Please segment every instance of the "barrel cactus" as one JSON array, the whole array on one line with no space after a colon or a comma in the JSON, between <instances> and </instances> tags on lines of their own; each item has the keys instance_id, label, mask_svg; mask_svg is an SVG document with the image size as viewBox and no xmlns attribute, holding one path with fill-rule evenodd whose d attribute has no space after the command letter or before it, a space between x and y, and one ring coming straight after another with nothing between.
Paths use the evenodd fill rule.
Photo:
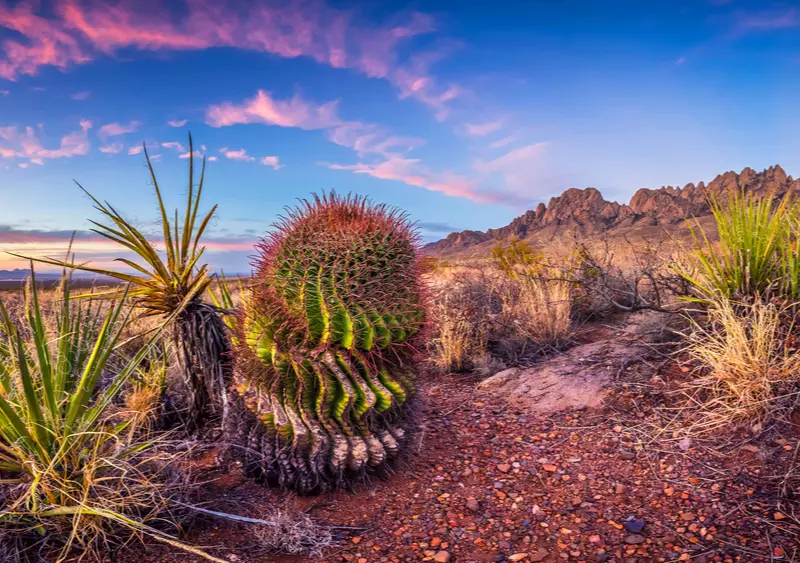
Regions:
<instances>
[{"instance_id":1,"label":"barrel cactus","mask_svg":"<svg viewBox=\"0 0 800 563\"><path fill-rule=\"evenodd\" d=\"M235 322L233 344L237 355L234 385L240 399L238 413L230 418L230 429L241 441L249 466L259 468L271 481L306 492L327 489L383 468L398 455L409 436L418 357L425 320L425 297L419 274L416 231L401 211L354 196L332 194L314 197L292 209L257 246L254 279Z\"/></svg>"}]
</instances>

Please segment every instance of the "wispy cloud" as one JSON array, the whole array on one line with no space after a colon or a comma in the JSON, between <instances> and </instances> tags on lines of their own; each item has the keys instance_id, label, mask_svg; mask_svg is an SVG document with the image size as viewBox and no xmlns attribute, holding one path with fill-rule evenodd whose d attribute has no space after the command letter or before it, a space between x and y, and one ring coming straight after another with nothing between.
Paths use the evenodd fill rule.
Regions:
<instances>
[{"instance_id":1,"label":"wispy cloud","mask_svg":"<svg viewBox=\"0 0 800 563\"><path fill-rule=\"evenodd\" d=\"M736 26L739 31L770 31L784 29L792 29L800 26L800 12L792 7L785 9L771 9L752 12L737 12L735 17L736 21Z\"/></svg>"},{"instance_id":2,"label":"wispy cloud","mask_svg":"<svg viewBox=\"0 0 800 563\"><path fill-rule=\"evenodd\" d=\"M143 146L141 145L135 145L130 147L127 151L128 155L137 155L143 152Z\"/></svg>"},{"instance_id":3,"label":"wispy cloud","mask_svg":"<svg viewBox=\"0 0 800 563\"><path fill-rule=\"evenodd\" d=\"M71 99L77 101L82 101L87 99L91 97L91 92L89 91L80 91L75 93L70 96Z\"/></svg>"},{"instance_id":4,"label":"wispy cloud","mask_svg":"<svg viewBox=\"0 0 800 563\"><path fill-rule=\"evenodd\" d=\"M440 119L447 115L447 102L461 95L457 85L439 85L430 68L446 53L441 49L408 56L404 51L410 40L436 31L435 21L428 15L412 12L388 25L365 24L355 13L330 7L317 0L304 0L270 5L253 0L227 4L219 0L185 0L177 4L153 3L144 11L135 0L121 0L112 4L101 0L55 0L47 13L36 3L20 2L15 5L0 5L0 26L15 32L0 45L0 77L15 81L20 75L35 75L43 65L65 70L131 48L143 51L181 50L200 50L215 47L230 47L271 54L287 58L306 57L331 67L352 69L368 77L387 80L398 89L400 97L412 97L434 108Z\"/></svg>"},{"instance_id":5,"label":"wispy cloud","mask_svg":"<svg viewBox=\"0 0 800 563\"><path fill-rule=\"evenodd\" d=\"M121 143L112 143L112 144L99 147L98 150L105 154L117 154L121 152L124 148Z\"/></svg>"},{"instance_id":6,"label":"wispy cloud","mask_svg":"<svg viewBox=\"0 0 800 563\"><path fill-rule=\"evenodd\" d=\"M465 124L465 131L470 136L484 136L497 131L502 128L503 122L501 120L477 124Z\"/></svg>"},{"instance_id":7,"label":"wispy cloud","mask_svg":"<svg viewBox=\"0 0 800 563\"><path fill-rule=\"evenodd\" d=\"M134 132L136 132L141 124L140 122L134 120L127 124L123 124L115 122L104 125L99 128L98 133L101 137L105 137L118 136Z\"/></svg>"},{"instance_id":8,"label":"wispy cloud","mask_svg":"<svg viewBox=\"0 0 800 563\"><path fill-rule=\"evenodd\" d=\"M489 147L494 149L503 147L515 141L515 136L509 136L504 138L503 138L490 143Z\"/></svg>"},{"instance_id":9,"label":"wispy cloud","mask_svg":"<svg viewBox=\"0 0 800 563\"><path fill-rule=\"evenodd\" d=\"M343 170L387 180L401 181L409 185L460 197L464 197L480 203L518 203L515 195L483 191L473 182L452 172L435 172L426 167L420 159L408 158L407 153L424 143L422 139L392 135L378 125L342 119L338 114L338 107L335 101L317 105L296 95L288 100L274 99L270 93L260 90L256 96L239 104L229 102L211 106L206 113L207 123L215 127L257 123L275 126L324 131L328 139L335 143L352 149L364 161L353 164L318 163L333 170Z\"/></svg>"},{"instance_id":10,"label":"wispy cloud","mask_svg":"<svg viewBox=\"0 0 800 563\"><path fill-rule=\"evenodd\" d=\"M187 122L187 121L188 120L185 119L181 120L171 120L167 122L169 126L179 128L179 127L183 127Z\"/></svg>"},{"instance_id":11,"label":"wispy cloud","mask_svg":"<svg viewBox=\"0 0 800 563\"><path fill-rule=\"evenodd\" d=\"M6 90L0 90L0 96L8 96L10 93L10 91Z\"/></svg>"},{"instance_id":12,"label":"wispy cloud","mask_svg":"<svg viewBox=\"0 0 800 563\"><path fill-rule=\"evenodd\" d=\"M506 186L518 193L528 193L533 187L534 179L541 176L542 157L549 143L542 142L515 149L495 159L488 161L478 161L475 165L475 169L484 174L498 173L504 177Z\"/></svg>"},{"instance_id":13,"label":"wispy cloud","mask_svg":"<svg viewBox=\"0 0 800 563\"><path fill-rule=\"evenodd\" d=\"M228 159L244 161L252 162L256 160L255 157L248 155L246 149L237 149L239 150L228 149L227 147L223 147L218 151L221 153Z\"/></svg>"},{"instance_id":14,"label":"wispy cloud","mask_svg":"<svg viewBox=\"0 0 800 563\"><path fill-rule=\"evenodd\" d=\"M58 148L45 148L39 138L40 128L27 127L20 129L14 126L0 127L0 158L13 158L26 159L40 165L44 160L51 159L66 158L88 154L90 147L88 136L88 131L92 126L92 122L84 119L80 124L80 130L67 134L61 138Z\"/></svg>"},{"instance_id":15,"label":"wispy cloud","mask_svg":"<svg viewBox=\"0 0 800 563\"><path fill-rule=\"evenodd\" d=\"M206 122L213 127L220 127L238 124L259 123L284 127L294 127L308 130L319 129L326 129L341 124L341 120L337 116L337 102L333 101L320 106L316 106L303 100L297 95L288 100L275 100L269 92L259 90L255 97L247 100L242 104L234 104L229 102L209 107L206 113Z\"/></svg>"},{"instance_id":16,"label":"wispy cloud","mask_svg":"<svg viewBox=\"0 0 800 563\"><path fill-rule=\"evenodd\" d=\"M275 156L266 156L259 159L260 163L266 166L270 166L276 171L284 166L280 163L279 157Z\"/></svg>"},{"instance_id":17,"label":"wispy cloud","mask_svg":"<svg viewBox=\"0 0 800 563\"><path fill-rule=\"evenodd\" d=\"M192 153L188 151L179 155L180 160L181 159L187 159L191 156L193 156L196 158L202 158L203 155L201 151L195 149Z\"/></svg>"},{"instance_id":18,"label":"wispy cloud","mask_svg":"<svg viewBox=\"0 0 800 563\"><path fill-rule=\"evenodd\" d=\"M372 164L368 163L359 163L351 165L319 163L332 169L350 171L356 174L365 174L379 179L399 181L411 186L423 188L427 190L444 193L449 196L465 198L477 203L494 204L499 203L517 205L523 201L515 195L503 192L491 192L481 190L476 182L459 175L449 172L439 173L433 172L423 165L421 160L393 157L384 161Z\"/></svg>"},{"instance_id":19,"label":"wispy cloud","mask_svg":"<svg viewBox=\"0 0 800 563\"><path fill-rule=\"evenodd\" d=\"M185 153L187 149L179 142L164 142L160 144L164 148L175 150L181 153Z\"/></svg>"}]
</instances>

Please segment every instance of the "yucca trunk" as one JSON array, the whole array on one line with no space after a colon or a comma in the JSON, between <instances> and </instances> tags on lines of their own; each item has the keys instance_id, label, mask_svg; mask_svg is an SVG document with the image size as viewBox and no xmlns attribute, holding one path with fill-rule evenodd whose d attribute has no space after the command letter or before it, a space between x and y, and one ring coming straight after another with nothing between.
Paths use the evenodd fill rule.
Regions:
<instances>
[{"instance_id":1,"label":"yucca trunk","mask_svg":"<svg viewBox=\"0 0 800 563\"><path fill-rule=\"evenodd\" d=\"M382 468L399 454L411 431L411 400L415 389L417 358L425 315L424 295L418 273L417 240L413 229L400 212L354 197L341 197L331 194L293 210L259 246L253 287L243 295L244 305L234 325L236 407L227 424L228 434L238 440L249 467L263 472L270 481L305 492L329 488Z\"/></svg>"},{"instance_id":2,"label":"yucca trunk","mask_svg":"<svg viewBox=\"0 0 800 563\"><path fill-rule=\"evenodd\" d=\"M188 305L178 316L172 330L173 341L178 352L180 368L187 394L187 405L186 428L192 432L201 429L211 417L220 417L224 423L228 414L227 388L231 381L230 346L227 333L227 329L217 308L198 299Z\"/></svg>"}]
</instances>

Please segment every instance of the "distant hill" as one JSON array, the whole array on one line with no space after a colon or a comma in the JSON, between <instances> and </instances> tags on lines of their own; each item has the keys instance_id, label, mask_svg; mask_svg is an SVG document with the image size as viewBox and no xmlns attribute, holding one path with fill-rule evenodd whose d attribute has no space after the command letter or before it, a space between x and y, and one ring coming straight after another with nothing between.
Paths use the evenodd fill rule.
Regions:
<instances>
[{"instance_id":1,"label":"distant hill","mask_svg":"<svg viewBox=\"0 0 800 563\"><path fill-rule=\"evenodd\" d=\"M29 269L15 269L11 270L0 270L0 289L15 288L21 287L30 277L31 273ZM96 275L85 272L74 272L72 276L73 285L87 287L95 284L100 285L114 285L121 282L109 277ZM37 272L35 274L37 285L49 286L55 286L60 282L62 277L60 272Z\"/></svg>"},{"instance_id":2,"label":"distant hill","mask_svg":"<svg viewBox=\"0 0 800 563\"><path fill-rule=\"evenodd\" d=\"M499 242L515 238L543 246L560 239L576 237L586 240L603 238L662 237L668 232L673 236L686 237L689 233L684 218L697 217L703 225L711 222L710 210L707 202L708 194L723 196L734 188L761 195L770 193L780 197L788 192L800 193L800 179L795 180L777 165L758 173L748 167L738 174L732 171L719 175L707 185L702 182L696 185L691 183L683 187L664 186L658 189L639 189L628 204L606 201L598 190L590 187L585 189L571 188L551 200L546 206L542 203L511 221L509 225L484 232L470 230L452 233L442 240L428 244L422 250L427 254L440 257L459 258L487 256Z\"/></svg>"}]
</instances>

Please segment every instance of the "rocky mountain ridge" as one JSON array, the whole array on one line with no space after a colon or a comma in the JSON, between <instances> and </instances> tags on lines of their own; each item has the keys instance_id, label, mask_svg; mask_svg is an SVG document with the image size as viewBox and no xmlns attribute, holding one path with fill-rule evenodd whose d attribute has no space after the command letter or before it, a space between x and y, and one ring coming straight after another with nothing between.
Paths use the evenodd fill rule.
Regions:
<instances>
[{"instance_id":1,"label":"rocky mountain ridge","mask_svg":"<svg viewBox=\"0 0 800 563\"><path fill-rule=\"evenodd\" d=\"M486 254L498 242L514 238L542 243L568 233L587 237L614 236L628 234L649 235L674 229L684 223L685 218L710 216L709 196L724 197L732 190L743 190L753 194L781 196L789 192L800 193L800 179L794 180L778 164L758 173L747 167L739 173L729 171L719 175L707 185L700 181L697 185L690 183L683 187L666 186L656 189L643 188L638 190L627 205L605 200L596 188L571 188L552 198L547 205L541 203L535 208L514 219L507 226L482 232L470 230L452 233L442 240L426 245L424 251L433 256L461 256Z\"/></svg>"}]
</instances>

